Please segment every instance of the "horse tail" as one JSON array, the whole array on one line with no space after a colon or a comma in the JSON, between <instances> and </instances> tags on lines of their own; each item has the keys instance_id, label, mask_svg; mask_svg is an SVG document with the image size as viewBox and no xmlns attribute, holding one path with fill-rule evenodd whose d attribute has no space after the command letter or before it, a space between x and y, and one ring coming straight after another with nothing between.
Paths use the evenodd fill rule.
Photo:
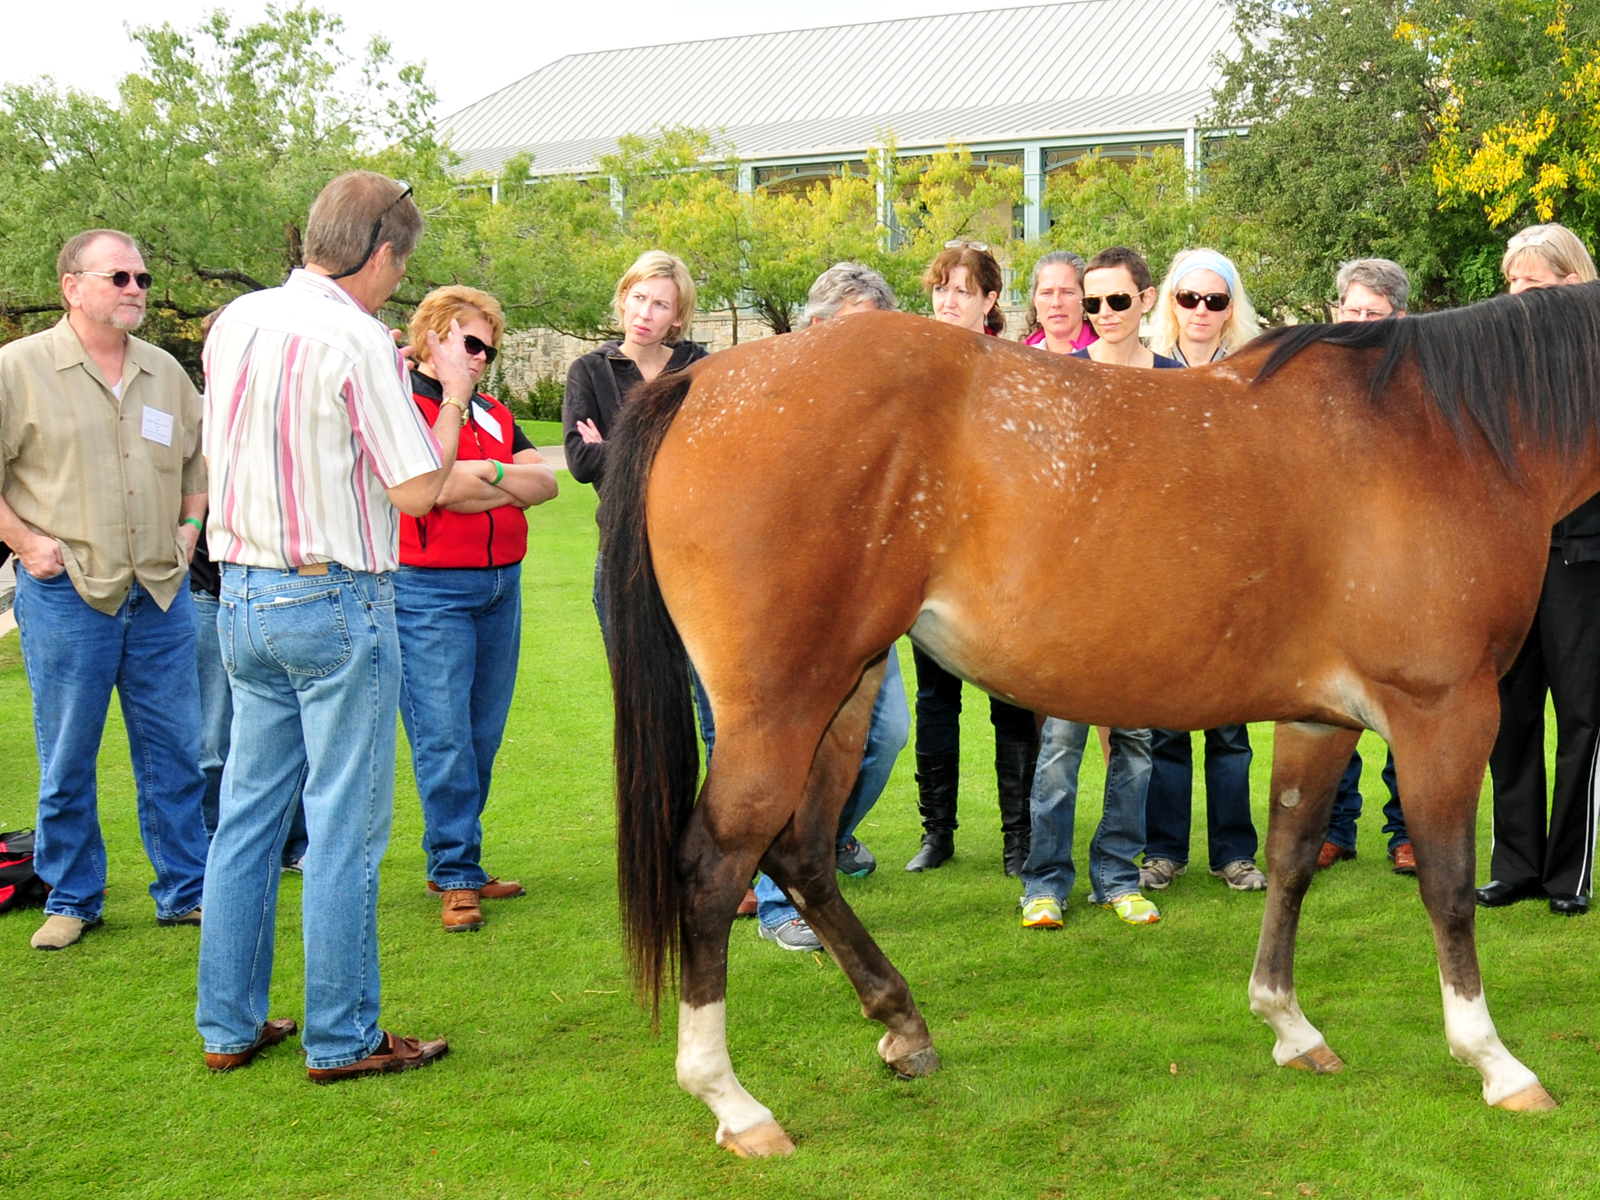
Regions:
<instances>
[{"instance_id":1,"label":"horse tail","mask_svg":"<svg viewBox=\"0 0 1600 1200\"><path fill-rule=\"evenodd\" d=\"M676 976L680 945L681 888L676 864L678 843L695 803L699 763L686 649L662 598L653 564L646 522L648 484L658 450L693 383L689 373L662 375L634 391L609 442L600 510L603 606L609 628L608 651L614 698L619 896L625 939L640 996L649 996L653 1021L658 1021L663 982Z\"/></svg>"}]
</instances>

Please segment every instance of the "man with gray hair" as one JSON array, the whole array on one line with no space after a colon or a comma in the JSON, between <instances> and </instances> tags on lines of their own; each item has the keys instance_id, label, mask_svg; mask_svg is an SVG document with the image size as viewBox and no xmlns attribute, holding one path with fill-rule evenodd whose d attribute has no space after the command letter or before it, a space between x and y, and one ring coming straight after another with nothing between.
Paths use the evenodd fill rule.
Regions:
<instances>
[{"instance_id":1,"label":"man with gray hair","mask_svg":"<svg viewBox=\"0 0 1600 1200\"><path fill-rule=\"evenodd\" d=\"M131 334L142 322L152 281L135 240L121 231L98 229L76 235L61 250L56 268L67 315L51 329L0 347L0 536L18 557L15 614L32 697L40 771L35 870L51 888L44 923L31 939L36 950L62 950L102 921L107 859L97 814L96 763L111 693L118 692L132 754L140 829L157 880L149 887L162 925L199 925L206 846L201 806L206 784L198 764L200 715L193 607L185 579L205 508L207 476L201 449L201 401L192 383L172 356Z\"/></svg>"},{"instance_id":2,"label":"man with gray hair","mask_svg":"<svg viewBox=\"0 0 1600 1200\"><path fill-rule=\"evenodd\" d=\"M371 172L353 170L329 182L312 206L305 234L306 265L280 286L233 300L215 323L206 344L206 458L213 464L207 541L222 574L218 626L233 704L232 742L223 775L204 906L196 1019L211 1070L233 1070L296 1031L293 1019L267 1019L279 866L302 776L307 835L302 906L306 970L304 1047L309 1078L319 1083L428 1065L447 1051L446 1041L394 1036L380 1027L376 913L379 869L392 824L400 661L392 580L398 561L399 514L428 515L450 473L473 390L463 337L455 321L444 339L427 334L429 359L443 388L443 402L431 431L412 400L406 365L377 313L401 280L424 225L409 186Z\"/></svg>"},{"instance_id":3,"label":"man with gray hair","mask_svg":"<svg viewBox=\"0 0 1600 1200\"><path fill-rule=\"evenodd\" d=\"M876 858L855 836L856 828L881 796L898 756L909 738L910 718L896 648L889 648L884 677L874 704L857 779L841 813L836 839L836 867L848 877L864 877L876 868ZM841 262L821 274L810 289L804 322L807 327L865 311L894 311L898 304L893 292L881 274L859 263ZM821 942L775 882L763 874L755 888L760 936L789 951L821 951Z\"/></svg>"},{"instance_id":4,"label":"man with gray hair","mask_svg":"<svg viewBox=\"0 0 1600 1200\"><path fill-rule=\"evenodd\" d=\"M1361 258L1342 263L1336 278L1338 302L1334 312L1335 322L1378 320L1405 316L1410 289L1409 278L1404 268L1391 260L1380 258Z\"/></svg>"}]
</instances>

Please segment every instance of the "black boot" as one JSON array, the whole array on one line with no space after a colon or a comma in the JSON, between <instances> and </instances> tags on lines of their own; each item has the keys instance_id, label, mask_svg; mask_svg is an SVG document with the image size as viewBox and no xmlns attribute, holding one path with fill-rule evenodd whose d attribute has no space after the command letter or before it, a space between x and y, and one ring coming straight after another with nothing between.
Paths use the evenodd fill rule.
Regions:
<instances>
[{"instance_id":1,"label":"black boot","mask_svg":"<svg viewBox=\"0 0 1600 1200\"><path fill-rule=\"evenodd\" d=\"M1039 751L1039 742L1021 742L1006 738L996 738L996 768L1004 847L1003 860L1005 875L1020 876L1031 849L1031 822L1030 799Z\"/></svg>"},{"instance_id":2,"label":"black boot","mask_svg":"<svg viewBox=\"0 0 1600 1200\"><path fill-rule=\"evenodd\" d=\"M921 847L906 867L906 871L917 872L937 868L953 856L953 834L958 825L956 817L959 770L959 753L938 755L916 754L917 768L915 777L919 790L919 808L924 829Z\"/></svg>"}]
</instances>

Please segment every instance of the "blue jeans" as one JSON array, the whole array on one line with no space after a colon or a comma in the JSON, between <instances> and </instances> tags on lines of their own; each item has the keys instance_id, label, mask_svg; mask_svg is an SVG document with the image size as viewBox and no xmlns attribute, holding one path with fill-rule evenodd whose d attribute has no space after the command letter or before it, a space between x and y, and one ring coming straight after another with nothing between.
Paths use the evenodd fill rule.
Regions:
<instances>
[{"instance_id":1,"label":"blue jeans","mask_svg":"<svg viewBox=\"0 0 1600 1200\"><path fill-rule=\"evenodd\" d=\"M232 701L227 669L223 662L218 627L219 599L204 591L195 591L191 594L195 612L195 631L201 715L200 722L200 766L206 780L203 814L207 840L215 834L223 769L228 756L232 715ZM295 818L281 858L285 866L293 865L304 855L307 844L303 806L297 800Z\"/></svg>"},{"instance_id":2,"label":"blue jeans","mask_svg":"<svg viewBox=\"0 0 1600 1200\"><path fill-rule=\"evenodd\" d=\"M1234 861L1256 858L1258 839L1250 812L1249 771L1253 755L1245 725L1226 725L1205 731L1205 769L1209 868L1216 871ZM1192 801L1192 744L1188 731L1152 730L1153 767L1146 812L1146 859L1163 858L1186 865L1189 860Z\"/></svg>"},{"instance_id":3,"label":"blue jeans","mask_svg":"<svg viewBox=\"0 0 1600 1200\"><path fill-rule=\"evenodd\" d=\"M1359 753L1355 753L1339 784L1330 816L1327 840L1346 850L1354 851L1356 847L1356 822L1362 812L1362 795L1359 787L1363 763ZM1392 853L1398 846L1410 843L1399 796L1392 751L1390 751L1381 775L1391 797L1382 809L1387 819L1382 831L1389 835L1388 848Z\"/></svg>"},{"instance_id":4,"label":"blue jeans","mask_svg":"<svg viewBox=\"0 0 1600 1200\"><path fill-rule=\"evenodd\" d=\"M873 707L859 774L841 813L836 841L843 844L851 838L860 822L876 803L887 785L896 760L910 737L910 717L896 647L890 646L886 662L884 676ZM799 915L777 884L763 874L756 886L759 923L774 929Z\"/></svg>"},{"instance_id":5,"label":"blue jeans","mask_svg":"<svg viewBox=\"0 0 1600 1200\"><path fill-rule=\"evenodd\" d=\"M106 879L106 854L98 817L96 766L112 689L118 694L130 746L141 839L157 877L149 888L160 920L181 916L200 905L207 854L201 808L205 780L198 767L199 699L197 695L193 611L186 584L164 612L137 580L116 614L108 616L86 604L65 571L40 581L18 565L15 611L32 698L40 780L35 857L35 872L52 887L44 911L92 921L102 917Z\"/></svg>"},{"instance_id":6,"label":"blue jeans","mask_svg":"<svg viewBox=\"0 0 1600 1200\"><path fill-rule=\"evenodd\" d=\"M221 651L230 677L234 715L205 890L196 1022L209 1053L239 1053L253 1044L268 1016L280 858L293 820L297 783L305 773L303 798L310 844L305 862L302 908L306 984L303 1046L309 1068L333 1068L361 1060L381 1045L377 925L378 870L391 832L400 660L391 578L329 564L326 576L300 576L297 572L224 564L219 616Z\"/></svg>"},{"instance_id":7,"label":"blue jeans","mask_svg":"<svg viewBox=\"0 0 1600 1200\"><path fill-rule=\"evenodd\" d=\"M521 563L477 570L403 567L393 574L396 618L402 655L401 714L412 749L413 767L425 822L423 842L429 879L443 890L483 887L488 877L481 864L482 816L490 790L494 760L501 743L513 695L521 643Z\"/></svg>"},{"instance_id":8,"label":"blue jeans","mask_svg":"<svg viewBox=\"0 0 1600 1200\"><path fill-rule=\"evenodd\" d=\"M1042 726L1040 751L1030 802L1032 822L1031 851L1022 873L1025 900L1049 896L1065 906L1076 878L1072 857L1078 777L1090 726L1049 717ZM1114 728L1110 731L1111 757L1107 770L1103 815L1089 849L1090 903L1102 904L1139 890L1139 870L1134 860L1144 847L1146 794L1151 777L1151 730Z\"/></svg>"}]
</instances>

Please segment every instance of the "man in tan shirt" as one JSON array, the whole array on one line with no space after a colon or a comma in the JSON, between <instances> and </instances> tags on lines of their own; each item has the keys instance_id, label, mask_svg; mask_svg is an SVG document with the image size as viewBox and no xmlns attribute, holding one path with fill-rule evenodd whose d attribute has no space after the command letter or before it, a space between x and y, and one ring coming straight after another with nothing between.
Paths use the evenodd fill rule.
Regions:
<instances>
[{"instance_id":1,"label":"man in tan shirt","mask_svg":"<svg viewBox=\"0 0 1600 1200\"><path fill-rule=\"evenodd\" d=\"M66 316L51 329L0 347L0 536L18 559L15 610L33 702L41 776L35 859L37 873L52 887L33 947L52 951L70 945L102 919L107 862L97 814L96 761L112 688L118 692L132 752L141 834L157 878L150 888L161 925L198 925L207 845L200 808L205 785L198 763L199 706L193 608L185 578L206 507L207 475L200 447L201 399L184 371L169 354L131 335L143 319L151 280L134 239L118 231L92 230L70 239L57 259Z\"/></svg>"}]
</instances>

